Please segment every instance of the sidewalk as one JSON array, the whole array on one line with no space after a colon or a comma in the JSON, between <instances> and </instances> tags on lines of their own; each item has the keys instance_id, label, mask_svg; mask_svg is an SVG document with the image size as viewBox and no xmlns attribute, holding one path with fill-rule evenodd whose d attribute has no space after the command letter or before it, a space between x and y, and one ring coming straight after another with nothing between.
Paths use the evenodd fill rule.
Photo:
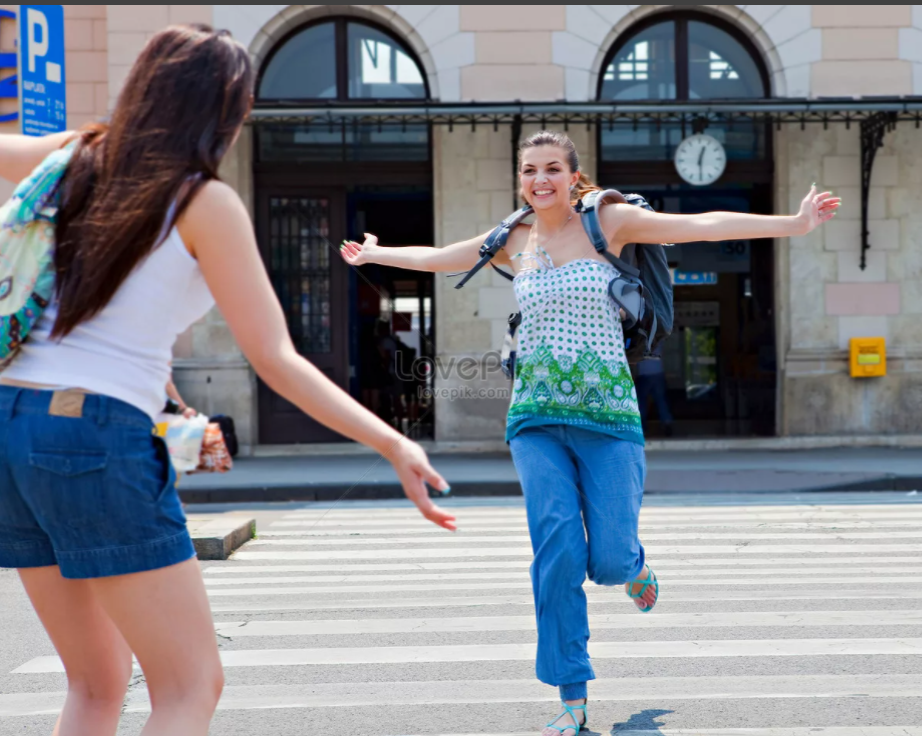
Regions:
<instances>
[{"instance_id":1,"label":"sidewalk","mask_svg":"<svg viewBox=\"0 0 922 736\"><path fill-rule=\"evenodd\" d=\"M794 451L713 451L685 452L665 450L648 451L647 494L684 492L707 493L747 492L869 491L873 490L922 491L922 450L887 448L841 449ZM205 475L182 478L179 489L186 503L212 503L353 500L402 497L402 491L388 462L371 455L314 457L261 457L237 459L234 470L225 476ZM454 496L505 496L522 494L509 454L472 455L432 454L433 465L451 483Z\"/></svg>"}]
</instances>

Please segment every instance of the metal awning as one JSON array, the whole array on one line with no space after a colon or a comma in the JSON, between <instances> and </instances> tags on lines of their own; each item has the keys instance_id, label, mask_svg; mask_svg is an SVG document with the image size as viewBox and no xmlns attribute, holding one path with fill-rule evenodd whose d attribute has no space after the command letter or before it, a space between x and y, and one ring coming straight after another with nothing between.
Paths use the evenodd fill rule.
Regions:
<instances>
[{"instance_id":1,"label":"metal awning","mask_svg":"<svg viewBox=\"0 0 922 736\"><path fill-rule=\"evenodd\" d=\"M637 125L643 123L678 123L699 120L713 123L762 122L777 124L838 123L860 123L879 114L891 115L897 121L907 121L922 125L922 97L866 97L825 99L708 100L685 102L578 103L435 103L418 105L386 102L375 104L312 106L279 103L256 107L251 114L250 122L256 124L291 123L329 125L336 126L351 123L377 125L402 125L429 124L467 126L530 123L567 126L584 124Z\"/></svg>"},{"instance_id":2,"label":"metal awning","mask_svg":"<svg viewBox=\"0 0 922 736\"><path fill-rule=\"evenodd\" d=\"M808 124L860 126L862 181L862 236L861 269L866 268L866 251L870 248L868 222L868 200L874 160L886 133L902 122L914 123L916 128L922 127L922 96L906 97L821 98L817 99L709 100L675 102L585 103L439 103L411 104L391 102L305 106L296 102L264 104L253 109L249 122L254 125L291 124L326 127L332 130L353 125L372 126L382 129L386 126L444 125L448 128L511 125L515 138L524 124L559 127L600 125L604 127L676 124L687 124L697 131L712 125L732 125L736 123L770 123L780 128L785 125L798 125L803 129Z\"/></svg>"}]
</instances>

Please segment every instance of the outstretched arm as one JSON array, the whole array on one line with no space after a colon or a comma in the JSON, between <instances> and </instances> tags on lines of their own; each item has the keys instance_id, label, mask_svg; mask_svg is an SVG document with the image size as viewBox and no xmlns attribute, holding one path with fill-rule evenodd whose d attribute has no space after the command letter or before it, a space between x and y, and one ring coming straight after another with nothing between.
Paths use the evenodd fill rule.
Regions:
<instances>
[{"instance_id":1,"label":"outstretched arm","mask_svg":"<svg viewBox=\"0 0 922 736\"><path fill-rule=\"evenodd\" d=\"M449 486L431 466L424 451L355 401L320 370L298 353L292 342L281 306L273 290L259 253L247 212L235 192L222 182L208 182L195 197L178 224L180 234L199 264L208 286L242 350L260 377L275 391L320 423L349 438L375 449L392 463L406 493L426 518L445 528L455 530L455 518L432 503L425 486L426 482L443 491Z\"/></svg>"},{"instance_id":2,"label":"outstretched arm","mask_svg":"<svg viewBox=\"0 0 922 736\"><path fill-rule=\"evenodd\" d=\"M16 183L25 179L50 154L63 146L77 134L73 132L64 132L44 137L35 137L20 135L0 135L0 178Z\"/></svg>"},{"instance_id":3,"label":"outstretched arm","mask_svg":"<svg viewBox=\"0 0 922 736\"><path fill-rule=\"evenodd\" d=\"M611 243L674 243L790 237L804 235L834 217L842 199L832 196L831 192L817 193L814 185L803 202L799 214L792 216L768 216L726 212L714 212L695 215L678 215L657 213L627 204L612 204L602 208L601 217L603 228Z\"/></svg>"},{"instance_id":4,"label":"outstretched arm","mask_svg":"<svg viewBox=\"0 0 922 736\"><path fill-rule=\"evenodd\" d=\"M352 267L371 263L389 267L428 272L458 272L470 270L479 261L479 250L490 233L484 234L475 238L440 248L426 247L387 247L379 245L377 237L366 233L366 241L362 244L347 240L340 249L343 257ZM502 251L496 256L495 261L500 264L508 263L508 259Z\"/></svg>"}]
</instances>

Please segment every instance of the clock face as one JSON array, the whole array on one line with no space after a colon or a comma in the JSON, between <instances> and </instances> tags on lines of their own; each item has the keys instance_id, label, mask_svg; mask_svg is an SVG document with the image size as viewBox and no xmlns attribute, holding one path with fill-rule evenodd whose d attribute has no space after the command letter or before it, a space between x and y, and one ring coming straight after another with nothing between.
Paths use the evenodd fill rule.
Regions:
<instances>
[{"instance_id":1,"label":"clock face","mask_svg":"<svg viewBox=\"0 0 922 736\"><path fill-rule=\"evenodd\" d=\"M722 176L725 170L727 161L725 149L721 143L713 137L705 134L695 134L682 141L676 150L675 161L676 169L681 177L687 182L693 185L702 186L713 184Z\"/></svg>"}]
</instances>

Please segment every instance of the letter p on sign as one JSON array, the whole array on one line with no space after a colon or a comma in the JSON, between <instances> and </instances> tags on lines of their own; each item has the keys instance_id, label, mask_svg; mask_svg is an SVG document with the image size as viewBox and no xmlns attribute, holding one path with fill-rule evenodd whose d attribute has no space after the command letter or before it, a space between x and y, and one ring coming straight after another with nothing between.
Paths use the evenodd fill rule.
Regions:
<instances>
[{"instance_id":1,"label":"letter p on sign","mask_svg":"<svg viewBox=\"0 0 922 736\"><path fill-rule=\"evenodd\" d=\"M44 13L30 7L27 11L28 45L28 70L32 73L36 73L36 63L39 58L44 58L49 52L49 26L48 21ZM46 62L45 69L46 80L51 83L61 83L61 64Z\"/></svg>"}]
</instances>

